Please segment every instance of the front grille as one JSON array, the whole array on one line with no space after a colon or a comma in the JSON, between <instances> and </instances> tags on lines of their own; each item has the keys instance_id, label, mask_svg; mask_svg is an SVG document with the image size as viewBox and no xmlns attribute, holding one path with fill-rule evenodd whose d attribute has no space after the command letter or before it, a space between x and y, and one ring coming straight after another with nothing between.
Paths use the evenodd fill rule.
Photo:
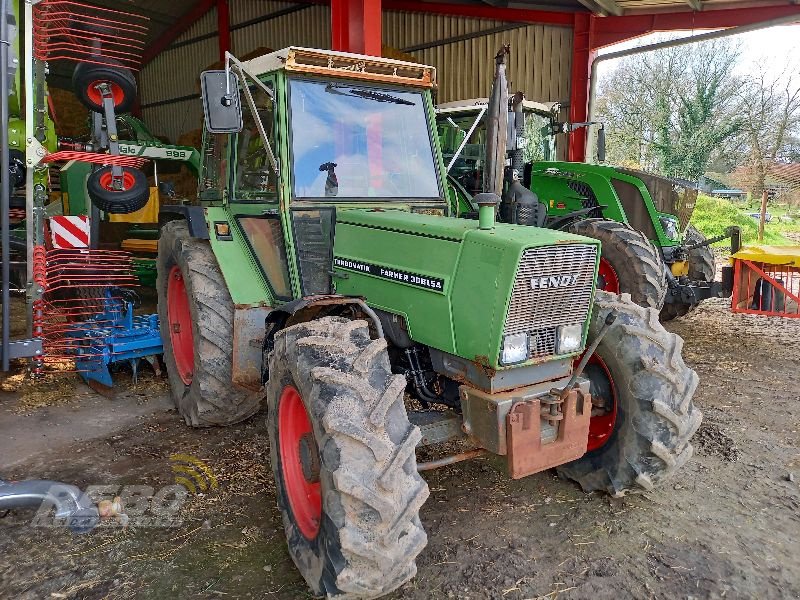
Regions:
<instances>
[{"instance_id":1,"label":"front grille","mask_svg":"<svg viewBox=\"0 0 800 600\"><path fill-rule=\"evenodd\" d=\"M560 245L524 250L518 269L504 328L504 335L528 333L531 351L530 358L554 355L556 351L556 327L564 325L584 324L587 320L590 308L591 294L595 276L596 247L588 245Z\"/></svg>"}]
</instances>

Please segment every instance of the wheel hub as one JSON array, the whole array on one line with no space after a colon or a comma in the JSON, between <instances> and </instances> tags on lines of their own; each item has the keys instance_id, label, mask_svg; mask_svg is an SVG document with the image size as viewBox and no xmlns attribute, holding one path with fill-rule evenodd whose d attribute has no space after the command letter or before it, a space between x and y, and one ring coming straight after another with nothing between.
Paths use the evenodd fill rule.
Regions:
<instances>
[{"instance_id":1,"label":"wheel hub","mask_svg":"<svg viewBox=\"0 0 800 600\"><path fill-rule=\"evenodd\" d=\"M300 460L304 478L309 483L318 483L320 479L320 464L318 448L312 432L303 435L299 441L299 450Z\"/></svg>"},{"instance_id":2,"label":"wheel hub","mask_svg":"<svg viewBox=\"0 0 800 600\"><path fill-rule=\"evenodd\" d=\"M292 518L297 528L306 539L313 540L318 536L322 514L322 494L319 480L320 466L319 453L308 413L298 390L293 385L287 385L283 388L278 404L278 436L281 472L281 486L289 505Z\"/></svg>"},{"instance_id":3,"label":"wheel hub","mask_svg":"<svg viewBox=\"0 0 800 600\"><path fill-rule=\"evenodd\" d=\"M609 262L601 256L599 263L597 282L597 288L608 292L617 294L620 293L620 285L618 276L615 270Z\"/></svg>"},{"instance_id":4,"label":"wheel hub","mask_svg":"<svg viewBox=\"0 0 800 600\"><path fill-rule=\"evenodd\" d=\"M178 266L174 265L169 272L167 288L167 315L169 323L166 329L169 333L172 352L180 379L187 386L191 385L193 379L194 359L194 348L191 313L188 296L182 272Z\"/></svg>"}]
</instances>

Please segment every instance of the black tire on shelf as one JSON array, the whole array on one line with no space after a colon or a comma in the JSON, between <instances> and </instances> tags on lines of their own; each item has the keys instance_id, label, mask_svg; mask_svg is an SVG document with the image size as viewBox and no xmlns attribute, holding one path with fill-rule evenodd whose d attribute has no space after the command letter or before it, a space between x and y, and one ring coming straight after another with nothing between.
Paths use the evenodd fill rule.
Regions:
<instances>
[{"instance_id":1,"label":"black tire on shelf","mask_svg":"<svg viewBox=\"0 0 800 600\"><path fill-rule=\"evenodd\" d=\"M698 281L710 283L714 281L716 276L716 266L714 253L710 246L702 246L688 251L688 278L693 281ZM699 303L681 303L674 302L664 304L660 316L661 321L664 322L684 316L694 309ZM693 226L689 224L684 235L684 244L689 245L703 242L706 238Z\"/></svg>"},{"instance_id":2,"label":"black tire on shelf","mask_svg":"<svg viewBox=\"0 0 800 600\"><path fill-rule=\"evenodd\" d=\"M667 289L666 277L663 260L660 253L645 235L626 224L605 219L591 218L576 221L569 226L568 232L600 240L602 244L602 258L608 262L616 273L619 283L619 293L628 293L634 302L642 306L660 309L663 305Z\"/></svg>"},{"instance_id":3,"label":"black tire on shelf","mask_svg":"<svg viewBox=\"0 0 800 600\"><path fill-rule=\"evenodd\" d=\"M89 63L79 63L74 70L72 79L73 89L77 97L86 107L95 112L104 112L101 96L93 87L99 82L105 82L111 85L115 103L115 113L119 114L129 112L137 96L137 87L135 77L129 69L113 64L104 65Z\"/></svg>"},{"instance_id":4,"label":"black tire on shelf","mask_svg":"<svg viewBox=\"0 0 800 600\"><path fill-rule=\"evenodd\" d=\"M112 214L127 214L142 209L147 203L150 196L150 190L147 178L143 172L138 169L127 167L122 167L126 189L120 190L109 189L112 166L106 166L92 172L87 179L87 192L93 204L103 211Z\"/></svg>"},{"instance_id":5,"label":"black tire on shelf","mask_svg":"<svg viewBox=\"0 0 800 600\"><path fill-rule=\"evenodd\" d=\"M614 496L621 496L629 492L648 491L682 467L693 454L690 439L699 427L702 417L701 411L693 406L692 399L698 384L698 375L685 364L681 356L683 341L678 335L666 331L658 320L658 311L634 304L627 294L617 296L597 291L587 344L596 335L610 311L617 310L617 318L597 348L597 356L604 362L610 373L616 401L616 418L613 431L604 445L587 453L579 459L558 468L559 473L578 482L584 491L604 491Z\"/></svg>"},{"instance_id":6,"label":"black tire on shelf","mask_svg":"<svg viewBox=\"0 0 800 600\"><path fill-rule=\"evenodd\" d=\"M187 224L182 219L166 223L161 229L158 247L157 272L158 311L164 345L164 357L172 396L178 410L188 425L198 427L230 425L248 418L259 410L261 395L232 384L234 305L220 269L208 242L190 237ZM177 331L186 326L191 333L192 353L188 359L192 370L188 382L183 379L177 365L172 333L177 324ZM174 315L170 318L169 280L171 276L181 278L188 303L188 315L182 320Z\"/></svg>"},{"instance_id":7,"label":"black tire on shelf","mask_svg":"<svg viewBox=\"0 0 800 600\"><path fill-rule=\"evenodd\" d=\"M419 511L429 494L427 485L416 471L415 447L422 433L409 422L404 405L405 377L392 374L384 338L371 341L366 321L326 317L287 328L277 334L269 359L270 377L267 386L268 420L271 460L290 555L314 594L345 599L376 598L398 588L416 574L416 558L428 541L419 518ZM299 478L291 473L292 460L283 461L284 452L289 457L296 438L289 434L290 396L296 392L315 443L305 456L317 456L314 480L303 474L304 481L317 481L320 502L310 522L300 500L291 501ZM316 529L307 536L309 522L316 524Z\"/></svg>"}]
</instances>

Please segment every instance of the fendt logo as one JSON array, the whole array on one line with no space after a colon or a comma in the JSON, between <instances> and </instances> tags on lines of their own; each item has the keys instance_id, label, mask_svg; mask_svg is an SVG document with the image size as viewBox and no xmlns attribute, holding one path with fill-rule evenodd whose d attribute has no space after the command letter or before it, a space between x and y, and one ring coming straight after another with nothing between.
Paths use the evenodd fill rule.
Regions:
<instances>
[{"instance_id":1,"label":"fendt logo","mask_svg":"<svg viewBox=\"0 0 800 600\"><path fill-rule=\"evenodd\" d=\"M562 275L556 275L531 278L530 283L532 290L560 288L571 286L577 282L578 276L577 274L564 274Z\"/></svg>"}]
</instances>

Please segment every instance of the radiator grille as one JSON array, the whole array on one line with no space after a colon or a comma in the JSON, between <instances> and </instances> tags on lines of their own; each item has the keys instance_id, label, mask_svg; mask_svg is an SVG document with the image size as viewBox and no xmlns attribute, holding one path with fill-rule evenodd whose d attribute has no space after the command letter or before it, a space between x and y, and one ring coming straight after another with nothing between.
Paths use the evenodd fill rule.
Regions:
<instances>
[{"instance_id":1,"label":"radiator grille","mask_svg":"<svg viewBox=\"0 0 800 600\"><path fill-rule=\"evenodd\" d=\"M504 335L523 333L529 334L530 358L547 356L556 354L556 327L563 325L582 324L586 322L590 308L591 294L595 276L596 246L574 244L527 249L523 254L517 273L504 328Z\"/></svg>"}]
</instances>

